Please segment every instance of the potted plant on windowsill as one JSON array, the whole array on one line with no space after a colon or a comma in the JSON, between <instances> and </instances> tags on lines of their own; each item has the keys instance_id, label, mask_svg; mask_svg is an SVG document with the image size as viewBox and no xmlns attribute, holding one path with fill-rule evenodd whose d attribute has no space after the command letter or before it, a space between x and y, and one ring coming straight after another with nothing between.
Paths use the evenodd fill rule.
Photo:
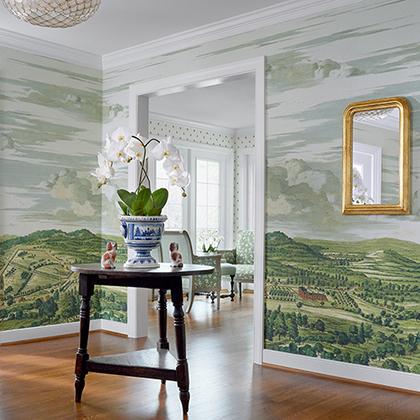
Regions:
<instances>
[{"instance_id":1,"label":"potted plant on windowsill","mask_svg":"<svg viewBox=\"0 0 420 420\"><path fill-rule=\"evenodd\" d=\"M199 240L202 245L201 246L201 252L204 254L210 255L215 254L217 253L217 249L220 243L224 239L221 235L220 237L218 230L214 230L208 229L208 230L203 233L204 234L199 235Z\"/></svg>"},{"instance_id":2,"label":"potted plant on windowsill","mask_svg":"<svg viewBox=\"0 0 420 420\"><path fill-rule=\"evenodd\" d=\"M115 167L117 162L129 163L136 160L140 168L136 191L130 191L123 189L116 190L119 198L118 203L122 213L119 217L121 221L121 230L126 246L136 251L134 257L129 257L124 266L131 268L151 268L159 266L158 262L150 255L151 250L159 246L162 236L167 216L161 214L163 209L167 202L169 194L167 188L159 188L152 192L150 179L147 172L148 146L156 145L151 152L156 160L164 160L163 166L168 177L169 186L174 185L181 188L183 196L186 196L185 189L190 184L190 175L185 169L185 165L178 149L173 145L171 137L160 140L153 138L149 140L139 135L133 135L128 128L120 127L110 135L106 135L105 154L98 153L98 167L93 174L98 180L98 189L115 177Z\"/></svg>"}]
</instances>

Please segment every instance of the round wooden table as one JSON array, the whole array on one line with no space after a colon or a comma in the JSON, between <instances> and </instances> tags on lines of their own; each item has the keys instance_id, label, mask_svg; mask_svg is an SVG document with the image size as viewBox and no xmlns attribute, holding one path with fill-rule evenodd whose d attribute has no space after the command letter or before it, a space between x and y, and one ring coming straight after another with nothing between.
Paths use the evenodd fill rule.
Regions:
<instances>
[{"instance_id":1,"label":"round wooden table","mask_svg":"<svg viewBox=\"0 0 420 420\"><path fill-rule=\"evenodd\" d=\"M103 269L100 264L78 264L71 267L72 271L79 273L79 292L81 296L79 348L76 355L75 376L75 401L80 402L85 383L85 377L88 372L97 372L159 379L164 383L168 380L176 381L178 385L183 412L187 414L190 396L189 391L189 378L186 354L186 339L183 306L182 276L209 274L214 271L214 267L204 265L186 264L181 268L172 268L169 264L161 263L159 268L143 269L124 268L122 264L117 264L115 269ZM151 349L116 355L89 358L87 348L89 331L90 311L90 301L95 285L107 285L158 289L159 338L157 344L157 349ZM177 359L173 357L169 351L169 343L166 336L167 328L167 307L166 294L169 289L171 293L171 298L174 308L174 319Z\"/></svg>"}]
</instances>

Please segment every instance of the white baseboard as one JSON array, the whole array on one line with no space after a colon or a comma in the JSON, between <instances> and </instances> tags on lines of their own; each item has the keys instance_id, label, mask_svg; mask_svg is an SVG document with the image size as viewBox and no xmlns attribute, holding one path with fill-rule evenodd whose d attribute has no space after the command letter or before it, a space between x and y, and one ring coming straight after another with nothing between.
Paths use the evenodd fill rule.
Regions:
<instances>
[{"instance_id":1,"label":"white baseboard","mask_svg":"<svg viewBox=\"0 0 420 420\"><path fill-rule=\"evenodd\" d=\"M78 333L79 331L79 321L70 323L51 325L12 330L4 331L0 332L0 344L30 340L33 340L52 337L58 337L64 335ZM90 320L90 331L103 330L127 335L128 330L127 324L103 319Z\"/></svg>"},{"instance_id":2,"label":"white baseboard","mask_svg":"<svg viewBox=\"0 0 420 420\"><path fill-rule=\"evenodd\" d=\"M263 350L263 363L285 367L321 374L368 383L385 386L420 392L420 375L379 368L323 359L271 350Z\"/></svg>"},{"instance_id":3,"label":"white baseboard","mask_svg":"<svg viewBox=\"0 0 420 420\"><path fill-rule=\"evenodd\" d=\"M105 331L112 332L125 335L128 335L128 324L126 323L117 322L103 319L100 319L101 323L100 328L96 328L96 330L100 329ZM91 330L92 332L92 327Z\"/></svg>"}]
</instances>

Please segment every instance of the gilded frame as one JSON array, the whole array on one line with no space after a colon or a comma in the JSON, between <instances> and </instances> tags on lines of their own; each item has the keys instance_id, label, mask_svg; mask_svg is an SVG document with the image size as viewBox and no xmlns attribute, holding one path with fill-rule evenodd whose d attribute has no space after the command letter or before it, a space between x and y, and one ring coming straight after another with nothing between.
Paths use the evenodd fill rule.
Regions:
<instances>
[{"instance_id":1,"label":"gilded frame","mask_svg":"<svg viewBox=\"0 0 420 420\"><path fill-rule=\"evenodd\" d=\"M342 214L351 215L400 214L409 214L410 208L410 108L407 100L401 97L390 98L351 103L345 110L343 116L343 161L342 210ZM388 108L398 108L400 113L399 124L399 199L397 204L352 204L353 175L353 117L355 113Z\"/></svg>"}]
</instances>

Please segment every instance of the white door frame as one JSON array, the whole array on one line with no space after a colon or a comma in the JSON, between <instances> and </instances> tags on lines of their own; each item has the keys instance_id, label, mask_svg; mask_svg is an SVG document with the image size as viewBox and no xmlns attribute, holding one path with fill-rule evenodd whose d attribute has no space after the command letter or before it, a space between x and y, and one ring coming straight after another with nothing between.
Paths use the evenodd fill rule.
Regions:
<instances>
[{"instance_id":1,"label":"white door frame","mask_svg":"<svg viewBox=\"0 0 420 420\"><path fill-rule=\"evenodd\" d=\"M242 75L251 74L255 75L255 169L256 173L255 222L255 248L254 271L254 310L253 315L254 343L253 347L254 363L262 364L264 336L264 293L265 271L265 60L263 56L258 58L250 59L170 77L132 85L129 90L129 108L130 128L135 132L139 131L140 126L145 117L142 106L145 97L159 95L222 83L228 80ZM140 326L140 318L137 313L137 309L146 306L145 295L135 295L136 289L128 288L128 325L129 335L134 337L147 334L147 318L143 318Z\"/></svg>"}]
</instances>

